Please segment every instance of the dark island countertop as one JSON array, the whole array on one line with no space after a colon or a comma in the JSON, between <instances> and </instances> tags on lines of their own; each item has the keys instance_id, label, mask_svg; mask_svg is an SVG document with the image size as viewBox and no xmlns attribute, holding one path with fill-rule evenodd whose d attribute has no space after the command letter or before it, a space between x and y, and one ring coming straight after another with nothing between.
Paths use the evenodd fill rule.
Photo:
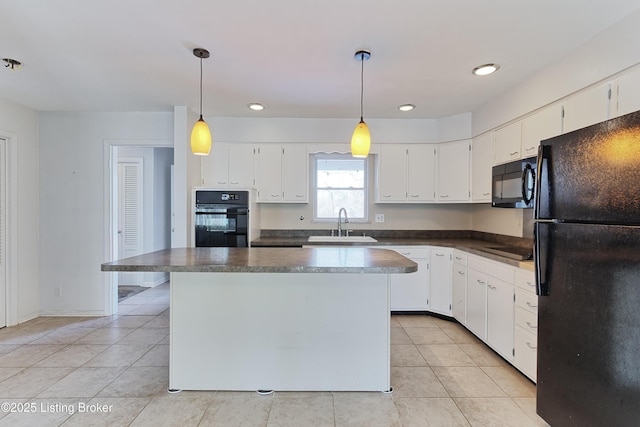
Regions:
<instances>
[{"instance_id":1,"label":"dark island countertop","mask_svg":"<svg viewBox=\"0 0 640 427\"><path fill-rule=\"evenodd\" d=\"M417 263L391 250L370 248L336 247L312 248L270 247L272 248L180 248L166 249L102 264L101 271L113 271L130 272L134 271L155 272L240 272L263 273L348 273L393 274L411 273L417 271Z\"/></svg>"}]
</instances>

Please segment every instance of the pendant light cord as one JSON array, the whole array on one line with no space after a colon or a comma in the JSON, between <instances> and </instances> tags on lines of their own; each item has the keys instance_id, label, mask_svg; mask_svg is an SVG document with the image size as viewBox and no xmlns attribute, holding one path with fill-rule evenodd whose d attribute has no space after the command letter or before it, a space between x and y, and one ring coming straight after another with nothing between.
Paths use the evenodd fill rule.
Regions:
<instances>
[{"instance_id":1,"label":"pendant light cord","mask_svg":"<svg viewBox=\"0 0 640 427\"><path fill-rule=\"evenodd\" d=\"M203 70L202 57L200 57L200 120L202 120L202 104L203 92L202 88L203 76Z\"/></svg>"},{"instance_id":2,"label":"pendant light cord","mask_svg":"<svg viewBox=\"0 0 640 427\"><path fill-rule=\"evenodd\" d=\"M363 78L364 58L364 53L361 53L361 59L360 57L361 63L361 95L360 99L361 109L361 123L363 120Z\"/></svg>"}]
</instances>

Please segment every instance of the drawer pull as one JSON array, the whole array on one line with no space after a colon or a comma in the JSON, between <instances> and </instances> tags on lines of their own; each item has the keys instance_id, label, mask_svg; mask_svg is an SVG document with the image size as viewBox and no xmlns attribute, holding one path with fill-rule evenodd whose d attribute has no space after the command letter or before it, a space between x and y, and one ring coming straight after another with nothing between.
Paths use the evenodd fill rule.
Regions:
<instances>
[{"instance_id":1,"label":"drawer pull","mask_svg":"<svg viewBox=\"0 0 640 427\"><path fill-rule=\"evenodd\" d=\"M497 289L497 287L489 285L488 286L489 288L493 290Z\"/></svg>"},{"instance_id":2,"label":"drawer pull","mask_svg":"<svg viewBox=\"0 0 640 427\"><path fill-rule=\"evenodd\" d=\"M458 256L455 256L455 259L461 261L463 260L463 258Z\"/></svg>"},{"instance_id":3,"label":"drawer pull","mask_svg":"<svg viewBox=\"0 0 640 427\"><path fill-rule=\"evenodd\" d=\"M510 156L514 156L519 153L518 152L518 151L514 152L509 153Z\"/></svg>"},{"instance_id":4,"label":"drawer pull","mask_svg":"<svg viewBox=\"0 0 640 427\"><path fill-rule=\"evenodd\" d=\"M461 275L465 275L465 272L461 270L458 270L458 274Z\"/></svg>"},{"instance_id":5,"label":"drawer pull","mask_svg":"<svg viewBox=\"0 0 640 427\"><path fill-rule=\"evenodd\" d=\"M527 300L526 305L531 308L535 308L539 307L537 305L533 305L528 301Z\"/></svg>"},{"instance_id":6,"label":"drawer pull","mask_svg":"<svg viewBox=\"0 0 640 427\"><path fill-rule=\"evenodd\" d=\"M526 342L526 344L529 348L533 350L537 350L537 346L533 346L528 342Z\"/></svg>"},{"instance_id":7,"label":"drawer pull","mask_svg":"<svg viewBox=\"0 0 640 427\"><path fill-rule=\"evenodd\" d=\"M436 256L441 257L445 255L441 253L435 253Z\"/></svg>"},{"instance_id":8,"label":"drawer pull","mask_svg":"<svg viewBox=\"0 0 640 427\"><path fill-rule=\"evenodd\" d=\"M533 287L537 286L536 285L536 284L528 281L526 282L528 286Z\"/></svg>"},{"instance_id":9,"label":"drawer pull","mask_svg":"<svg viewBox=\"0 0 640 427\"><path fill-rule=\"evenodd\" d=\"M486 284L486 282L479 279L477 279L477 283L482 285Z\"/></svg>"},{"instance_id":10,"label":"drawer pull","mask_svg":"<svg viewBox=\"0 0 640 427\"><path fill-rule=\"evenodd\" d=\"M537 329L537 326L534 325L527 321L526 323L529 327L529 328L533 329Z\"/></svg>"}]
</instances>

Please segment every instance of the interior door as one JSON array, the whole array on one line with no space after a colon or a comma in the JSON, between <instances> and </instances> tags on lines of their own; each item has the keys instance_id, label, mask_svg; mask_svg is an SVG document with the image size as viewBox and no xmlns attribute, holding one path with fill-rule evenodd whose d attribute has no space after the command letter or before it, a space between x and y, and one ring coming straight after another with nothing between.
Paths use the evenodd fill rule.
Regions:
<instances>
[{"instance_id":1,"label":"interior door","mask_svg":"<svg viewBox=\"0 0 640 427\"><path fill-rule=\"evenodd\" d=\"M7 304L6 291L6 260L7 256L6 235L6 179L6 141L7 140L0 138L0 327L6 327L6 308Z\"/></svg>"},{"instance_id":2,"label":"interior door","mask_svg":"<svg viewBox=\"0 0 640 427\"><path fill-rule=\"evenodd\" d=\"M123 258L141 254L143 249L143 158L123 158L118 160L118 181L117 185L118 191L118 226L117 230L118 236L118 258ZM119 285L141 285L143 281L143 273L119 273Z\"/></svg>"}]
</instances>

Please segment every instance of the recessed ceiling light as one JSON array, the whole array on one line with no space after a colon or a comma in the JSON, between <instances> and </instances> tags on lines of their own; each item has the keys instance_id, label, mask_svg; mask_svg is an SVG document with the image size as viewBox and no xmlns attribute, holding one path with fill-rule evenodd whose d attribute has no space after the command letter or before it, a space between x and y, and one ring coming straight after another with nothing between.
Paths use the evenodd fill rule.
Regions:
<instances>
[{"instance_id":1,"label":"recessed ceiling light","mask_svg":"<svg viewBox=\"0 0 640 427\"><path fill-rule=\"evenodd\" d=\"M398 106L398 108L401 111L405 112L413 110L415 107L415 105L411 104L405 104Z\"/></svg>"},{"instance_id":2,"label":"recessed ceiling light","mask_svg":"<svg viewBox=\"0 0 640 427\"><path fill-rule=\"evenodd\" d=\"M248 103L248 108L249 108L255 111L262 111L265 107L265 105L258 103L250 103L249 105Z\"/></svg>"},{"instance_id":3,"label":"recessed ceiling light","mask_svg":"<svg viewBox=\"0 0 640 427\"><path fill-rule=\"evenodd\" d=\"M475 67L472 71L473 75L483 76L491 74L498 70L501 67L497 64L490 63L488 64L481 65L477 67Z\"/></svg>"}]
</instances>

